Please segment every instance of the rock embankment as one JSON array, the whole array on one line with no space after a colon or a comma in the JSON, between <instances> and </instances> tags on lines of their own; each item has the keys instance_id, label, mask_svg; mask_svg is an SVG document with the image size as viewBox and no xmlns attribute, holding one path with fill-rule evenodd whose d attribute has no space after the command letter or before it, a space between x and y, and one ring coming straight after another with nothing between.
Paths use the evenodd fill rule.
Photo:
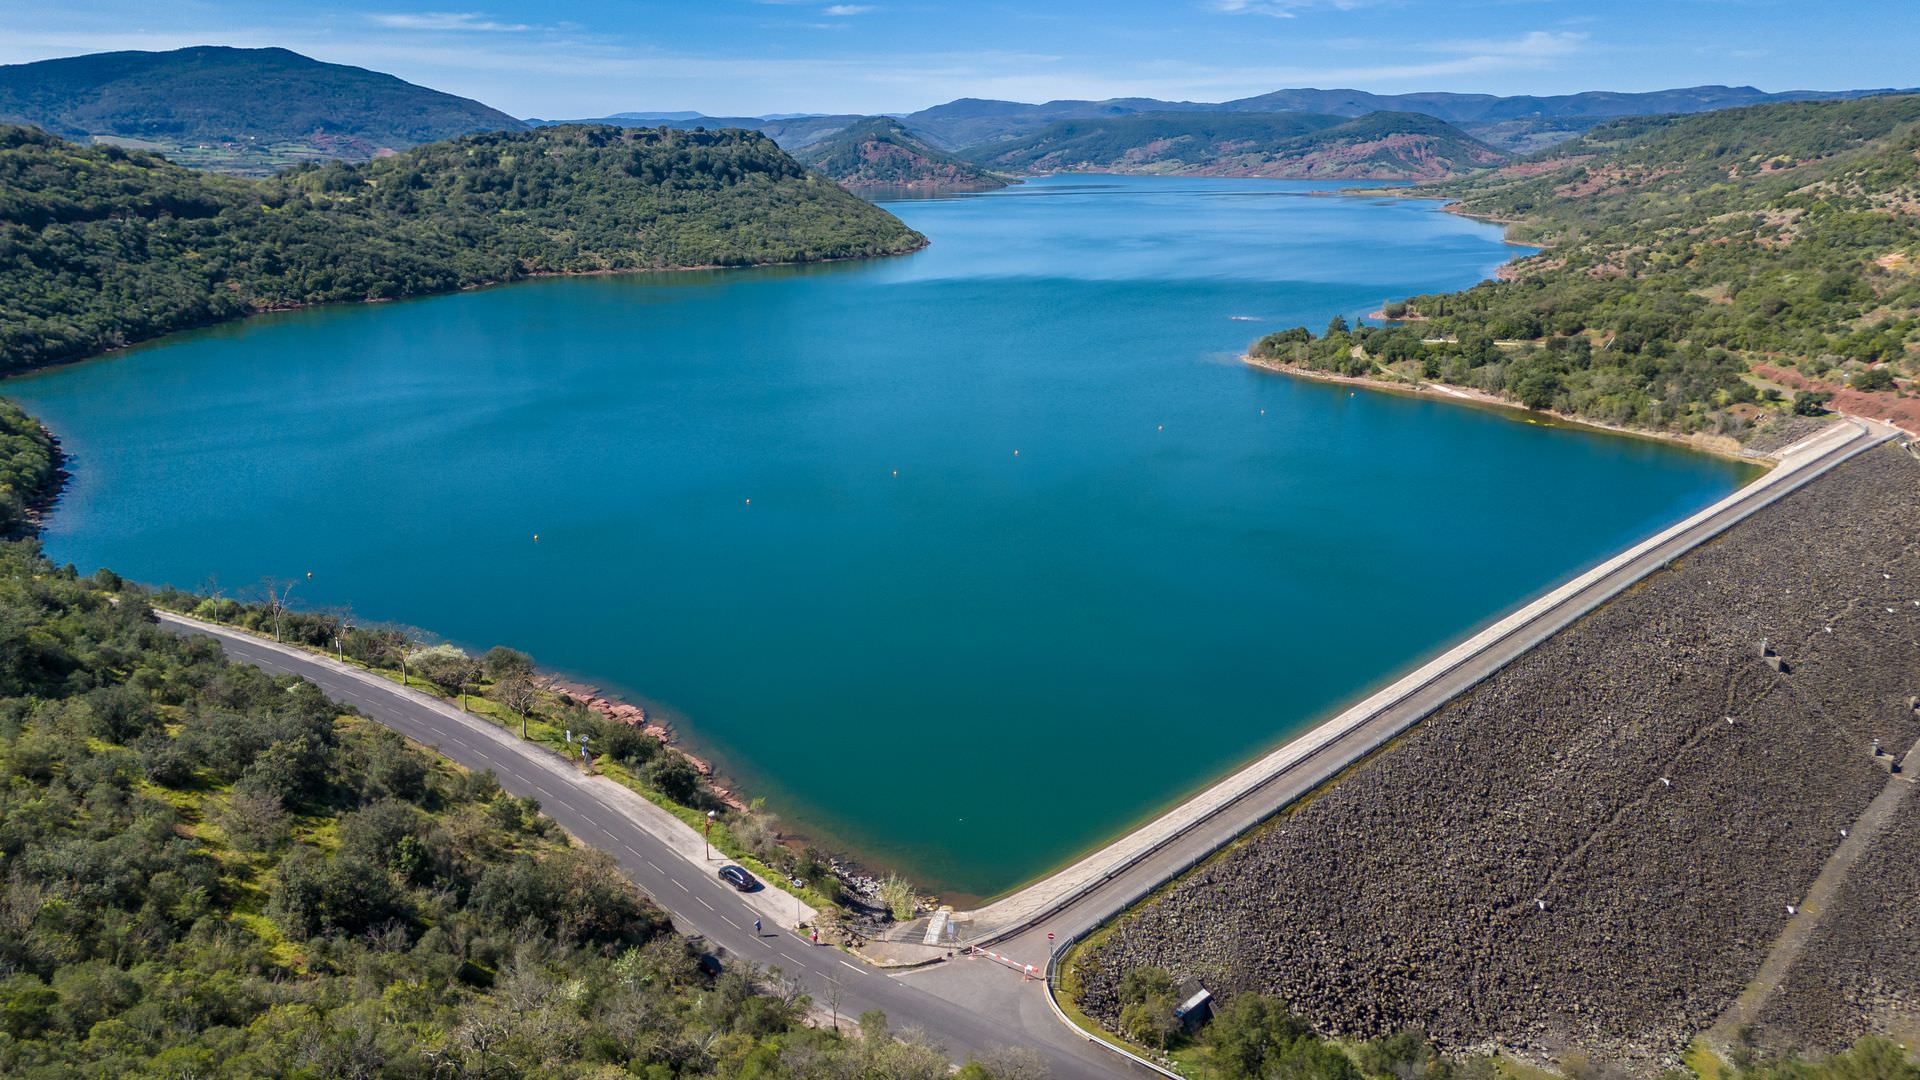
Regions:
<instances>
[{"instance_id":1,"label":"rock embankment","mask_svg":"<svg viewBox=\"0 0 1920 1080\"><path fill-rule=\"evenodd\" d=\"M545 681L545 688L567 701L585 708L608 720L639 728L644 734L657 740L690 763L717 798L731 809L744 812L750 809L747 802L719 780L711 763L677 746L671 728L653 719L643 707L604 696L594 689L577 685L549 676Z\"/></svg>"},{"instance_id":2,"label":"rock embankment","mask_svg":"<svg viewBox=\"0 0 1920 1080\"><path fill-rule=\"evenodd\" d=\"M1203 977L1219 993L1253 990L1276 994L1328 1034L1368 1037L1417 1026L1451 1047L1494 1045L1540 1059L1577 1051L1648 1072L1676 1056L1743 988L1847 826L1887 781L1869 749L1875 739L1904 748L1920 734L1908 701L1920 681L1920 462L1889 446L1834 471L1575 624L1436 713L1407 737L1304 806L1258 831L1123 920L1080 959L1081 1006L1107 1023L1117 1019L1120 976L1140 964ZM1919 901L1912 889L1869 902L1898 909L1909 930Z\"/></svg>"}]
</instances>

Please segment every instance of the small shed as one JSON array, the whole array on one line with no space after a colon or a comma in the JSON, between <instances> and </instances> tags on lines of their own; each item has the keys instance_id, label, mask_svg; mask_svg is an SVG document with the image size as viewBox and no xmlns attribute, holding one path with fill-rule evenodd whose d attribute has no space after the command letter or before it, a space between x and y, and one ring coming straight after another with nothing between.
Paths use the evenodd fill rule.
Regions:
<instances>
[{"instance_id":1,"label":"small shed","mask_svg":"<svg viewBox=\"0 0 1920 1080\"><path fill-rule=\"evenodd\" d=\"M1179 1001L1174 1010L1174 1016L1186 1033L1191 1035L1211 1019L1213 1010L1211 994L1198 979L1190 977L1180 983L1176 990Z\"/></svg>"}]
</instances>

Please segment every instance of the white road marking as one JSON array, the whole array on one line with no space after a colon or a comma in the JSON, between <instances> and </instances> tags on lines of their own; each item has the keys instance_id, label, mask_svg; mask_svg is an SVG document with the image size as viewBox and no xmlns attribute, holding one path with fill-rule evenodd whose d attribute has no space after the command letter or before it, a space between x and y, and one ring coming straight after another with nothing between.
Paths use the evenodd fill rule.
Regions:
<instances>
[{"instance_id":1,"label":"white road marking","mask_svg":"<svg viewBox=\"0 0 1920 1080\"><path fill-rule=\"evenodd\" d=\"M858 973L864 973L861 969L841 959L839 963L843 966Z\"/></svg>"},{"instance_id":2,"label":"white road marking","mask_svg":"<svg viewBox=\"0 0 1920 1080\"><path fill-rule=\"evenodd\" d=\"M643 861L646 861L648 866L657 873L664 873L664 871L650 860L645 860L643 856Z\"/></svg>"},{"instance_id":3,"label":"white road marking","mask_svg":"<svg viewBox=\"0 0 1920 1080\"><path fill-rule=\"evenodd\" d=\"M623 845L624 848L632 855L636 858L641 858L645 862L644 857L637 851L629 846ZM652 865L650 861L648 865Z\"/></svg>"},{"instance_id":4,"label":"white road marking","mask_svg":"<svg viewBox=\"0 0 1920 1080\"><path fill-rule=\"evenodd\" d=\"M776 949L778 955L792 963L797 963L799 962L783 952Z\"/></svg>"},{"instance_id":5,"label":"white road marking","mask_svg":"<svg viewBox=\"0 0 1920 1080\"><path fill-rule=\"evenodd\" d=\"M695 899L710 911L715 910L712 905L703 899L696 897Z\"/></svg>"},{"instance_id":6,"label":"white road marking","mask_svg":"<svg viewBox=\"0 0 1920 1080\"><path fill-rule=\"evenodd\" d=\"M732 919L720 915L721 919L737 929L741 929L740 924L734 923Z\"/></svg>"},{"instance_id":7,"label":"white road marking","mask_svg":"<svg viewBox=\"0 0 1920 1080\"><path fill-rule=\"evenodd\" d=\"M690 892L686 886L676 879L672 879L674 884L685 892Z\"/></svg>"}]
</instances>

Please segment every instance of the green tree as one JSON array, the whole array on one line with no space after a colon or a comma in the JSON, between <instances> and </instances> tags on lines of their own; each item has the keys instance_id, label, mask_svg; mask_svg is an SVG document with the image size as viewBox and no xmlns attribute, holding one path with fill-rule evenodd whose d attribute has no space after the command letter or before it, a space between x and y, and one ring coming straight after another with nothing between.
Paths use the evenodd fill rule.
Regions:
<instances>
[{"instance_id":1,"label":"green tree","mask_svg":"<svg viewBox=\"0 0 1920 1080\"><path fill-rule=\"evenodd\" d=\"M686 806L697 806L702 785L700 774L683 755L676 753L662 753L655 756L644 768L642 778L648 785L674 801Z\"/></svg>"},{"instance_id":2,"label":"green tree","mask_svg":"<svg viewBox=\"0 0 1920 1080\"><path fill-rule=\"evenodd\" d=\"M1792 405L1793 414L1804 416L1819 416L1827 413L1826 407L1833 397L1832 393L1801 390L1795 393Z\"/></svg>"},{"instance_id":3,"label":"green tree","mask_svg":"<svg viewBox=\"0 0 1920 1080\"><path fill-rule=\"evenodd\" d=\"M1260 994L1241 993L1217 1007L1203 1034L1203 1044L1208 1051L1208 1059L1223 1080L1262 1080L1267 1074L1269 1062L1275 1060L1295 1042L1311 1037L1310 1028L1277 1000Z\"/></svg>"},{"instance_id":4,"label":"green tree","mask_svg":"<svg viewBox=\"0 0 1920 1080\"><path fill-rule=\"evenodd\" d=\"M1858 372L1849 380L1849 385L1854 389L1866 392L1894 389L1895 383L1894 375L1891 367L1881 366L1868 368Z\"/></svg>"},{"instance_id":5,"label":"green tree","mask_svg":"<svg viewBox=\"0 0 1920 1080\"><path fill-rule=\"evenodd\" d=\"M527 654L504 646L495 646L482 656L482 663L487 675L493 682L498 699L519 716L521 724L521 737L526 739L528 714L538 697L538 688L533 661Z\"/></svg>"},{"instance_id":6,"label":"green tree","mask_svg":"<svg viewBox=\"0 0 1920 1080\"><path fill-rule=\"evenodd\" d=\"M441 644L415 651L410 657L412 666L416 672L451 696L458 694L462 711L467 709L467 693L484 673L480 663L458 648L449 644Z\"/></svg>"},{"instance_id":7,"label":"green tree","mask_svg":"<svg viewBox=\"0 0 1920 1080\"><path fill-rule=\"evenodd\" d=\"M1171 975L1163 969L1155 967L1135 967L1123 976L1119 989L1119 996L1123 1005L1120 1015L1120 1027L1123 1034L1137 1042L1164 1050L1180 1031L1180 1025L1173 1013L1178 1004L1174 997L1174 984Z\"/></svg>"}]
</instances>

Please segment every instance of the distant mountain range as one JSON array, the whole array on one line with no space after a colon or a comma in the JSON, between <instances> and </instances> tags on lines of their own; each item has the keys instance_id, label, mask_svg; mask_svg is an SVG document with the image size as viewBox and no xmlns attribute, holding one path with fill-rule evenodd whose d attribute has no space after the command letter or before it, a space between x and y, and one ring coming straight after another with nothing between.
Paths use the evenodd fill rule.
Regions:
<instances>
[{"instance_id":1,"label":"distant mountain range","mask_svg":"<svg viewBox=\"0 0 1920 1080\"><path fill-rule=\"evenodd\" d=\"M1054 101L1038 104L966 98L890 119L927 148L1001 172L1094 171L1178 172L1285 177L1436 179L1495 164L1580 136L1597 124L1622 116L1698 113L1775 102L1858 98L1901 92L1888 90L1766 92L1752 87L1706 86L1639 93L1598 91L1556 96L1508 96L1444 93L1384 95L1349 89L1289 89L1221 103L1178 102L1147 98ZM718 117L684 113L636 113L593 119L597 123L662 125L680 128L748 127L762 132L793 153L873 118L836 114L771 117ZM826 174L844 180L832 165L821 165ZM1342 121L1362 122L1339 130Z\"/></svg>"},{"instance_id":2,"label":"distant mountain range","mask_svg":"<svg viewBox=\"0 0 1920 1080\"><path fill-rule=\"evenodd\" d=\"M412 84L393 76L354 67L324 63L287 50L198 47L166 52L114 52L0 67L0 122L26 123L66 138L91 138L159 150L180 163L240 173L263 173L309 157L360 160L472 132L526 129L523 121L474 101Z\"/></svg>"},{"instance_id":3,"label":"distant mountain range","mask_svg":"<svg viewBox=\"0 0 1920 1080\"><path fill-rule=\"evenodd\" d=\"M980 99L961 99L901 117L905 126L940 146L961 147L1020 137L1058 121L1156 113L1296 113L1357 117L1376 112L1414 112L1459 125L1467 134L1509 151L1525 151L1530 137L1541 130L1563 139L1582 132L1599 121L1620 116L1703 112L1772 102L1864 97L1896 91L1886 90L1764 92L1752 87L1703 86L1641 93L1593 92L1553 96L1504 96L1439 92L1384 95L1349 89L1288 89L1220 103L1176 102L1145 98L1123 98L1100 101L1062 100L1036 104Z\"/></svg>"},{"instance_id":4,"label":"distant mountain range","mask_svg":"<svg viewBox=\"0 0 1920 1080\"><path fill-rule=\"evenodd\" d=\"M1579 136L1601 121L1624 116L1693 113L1782 101L1865 97L1894 90L1764 92L1752 87L1708 86L1640 93L1590 92L1550 97L1441 93L1383 95L1348 89L1288 89L1216 104L1140 98L1026 103L966 98L894 118L829 113L713 117L690 111L634 111L576 121L520 120L480 103L360 68L323 63L283 49L197 47L161 53L118 52L0 67L0 121L33 124L59 136L152 149L190 166L255 176L313 158L359 160L473 132L586 122L622 126L757 130L849 186L979 187L1004 171L1103 170L1342 178L1431 179L1487 166Z\"/></svg>"}]
</instances>

